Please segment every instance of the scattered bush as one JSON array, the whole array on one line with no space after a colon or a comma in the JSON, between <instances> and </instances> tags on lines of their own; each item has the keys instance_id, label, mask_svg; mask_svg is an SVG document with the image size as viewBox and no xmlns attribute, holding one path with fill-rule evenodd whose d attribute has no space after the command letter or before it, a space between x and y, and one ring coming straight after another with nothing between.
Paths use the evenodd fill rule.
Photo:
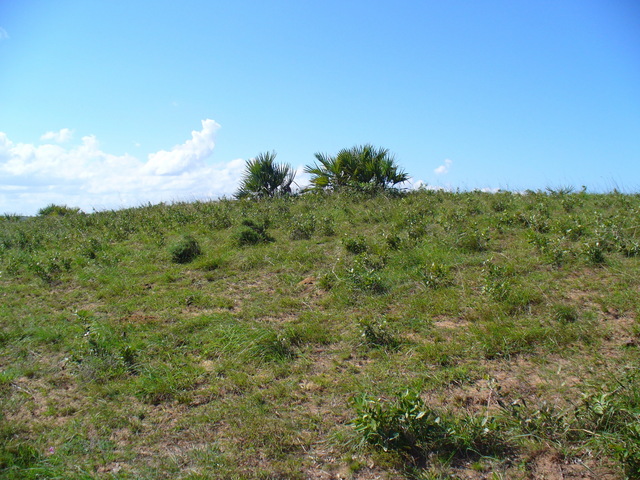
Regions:
<instances>
[{"instance_id":1,"label":"scattered bush","mask_svg":"<svg viewBox=\"0 0 640 480\"><path fill-rule=\"evenodd\" d=\"M38 216L61 216L72 215L80 213L80 209L78 208L67 207L66 205L59 205L51 204L47 206L42 208L38 212Z\"/></svg>"},{"instance_id":2,"label":"scattered bush","mask_svg":"<svg viewBox=\"0 0 640 480\"><path fill-rule=\"evenodd\" d=\"M598 242L590 242L584 244L584 254L589 262L594 265L600 265L606 262L605 254L605 250L602 245Z\"/></svg>"},{"instance_id":3,"label":"scattered bush","mask_svg":"<svg viewBox=\"0 0 640 480\"><path fill-rule=\"evenodd\" d=\"M488 250L489 246L489 237L486 231L479 231L475 229L469 229L462 232L458 237L457 242L457 246L462 249L471 252L482 252Z\"/></svg>"},{"instance_id":4,"label":"scattered bush","mask_svg":"<svg viewBox=\"0 0 640 480\"><path fill-rule=\"evenodd\" d=\"M451 280L449 277L449 268L439 263L434 262L426 268L419 271L423 284L428 288L435 289L451 285Z\"/></svg>"},{"instance_id":5,"label":"scattered bush","mask_svg":"<svg viewBox=\"0 0 640 480\"><path fill-rule=\"evenodd\" d=\"M315 216L311 215L303 215L292 218L292 223L290 237L293 240L306 240L310 239L314 232L316 228L316 221Z\"/></svg>"},{"instance_id":6,"label":"scattered bush","mask_svg":"<svg viewBox=\"0 0 640 480\"><path fill-rule=\"evenodd\" d=\"M354 254L361 254L367 252L369 248L365 238L360 235L354 238L348 237L344 238L342 242L347 252Z\"/></svg>"},{"instance_id":7,"label":"scattered bush","mask_svg":"<svg viewBox=\"0 0 640 480\"><path fill-rule=\"evenodd\" d=\"M238 198L254 197L255 198L272 197L280 195L290 194L292 185L295 177L295 171L287 164L279 164L275 163L276 152L268 152L266 153L260 153L256 158L249 160L246 164L246 170L241 182L240 187L235 195Z\"/></svg>"},{"instance_id":8,"label":"scattered bush","mask_svg":"<svg viewBox=\"0 0 640 480\"><path fill-rule=\"evenodd\" d=\"M415 391L407 390L394 400L385 402L365 394L355 397L353 402L358 415L351 424L362 437L361 442L386 451L392 450L407 454L415 459L424 459L429 452L445 453L449 458L469 452L480 455L498 454L509 449L509 442L504 438L503 427L495 417L467 415L457 417L429 408Z\"/></svg>"},{"instance_id":9,"label":"scattered bush","mask_svg":"<svg viewBox=\"0 0 640 480\"><path fill-rule=\"evenodd\" d=\"M273 361L280 362L293 359L296 355L290 338L277 332L267 331L257 339L251 350L254 357L266 361Z\"/></svg>"},{"instance_id":10,"label":"scattered bush","mask_svg":"<svg viewBox=\"0 0 640 480\"><path fill-rule=\"evenodd\" d=\"M389 288L385 281L379 272L384 266L384 259L378 256L364 255L357 255L354 260L353 266L347 270L347 276L353 288L365 292L377 294L382 294L387 292Z\"/></svg>"},{"instance_id":11,"label":"scattered bush","mask_svg":"<svg viewBox=\"0 0 640 480\"><path fill-rule=\"evenodd\" d=\"M378 321L364 320L359 323L362 329L362 337L364 340L366 345L373 348L380 348L388 350L395 350L399 347L400 343L396 337L389 331L386 321Z\"/></svg>"},{"instance_id":12,"label":"scattered bush","mask_svg":"<svg viewBox=\"0 0 640 480\"><path fill-rule=\"evenodd\" d=\"M267 222L259 224L247 219L242 221L242 227L235 233L235 240L238 246L243 246L256 245L262 243L266 243L274 241L274 238L267 234Z\"/></svg>"},{"instance_id":13,"label":"scattered bush","mask_svg":"<svg viewBox=\"0 0 640 480\"><path fill-rule=\"evenodd\" d=\"M409 176L397 166L393 157L387 149L374 147L368 144L341 150L335 157L320 153L315 154L318 163L306 167L305 171L311 175L311 188L317 190L337 190L348 189L357 190L367 194L385 191L400 183L408 180Z\"/></svg>"},{"instance_id":14,"label":"scattered bush","mask_svg":"<svg viewBox=\"0 0 640 480\"><path fill-rule=\"evenodd\" d=\"M169 250L170 255L173 262L182 264L189 263L201 254L201 250L197 241L191 235L185 235L177 242L172 245Z\"/></svg>"}]
</instances>

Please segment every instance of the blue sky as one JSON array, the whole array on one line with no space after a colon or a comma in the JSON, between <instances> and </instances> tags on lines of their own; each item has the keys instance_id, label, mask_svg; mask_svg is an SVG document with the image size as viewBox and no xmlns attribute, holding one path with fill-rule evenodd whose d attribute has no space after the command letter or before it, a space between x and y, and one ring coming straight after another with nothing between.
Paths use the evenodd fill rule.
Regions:
<instances>
[{"instance_id":1,"label":"blue sky","mask_svg":"<svg viewBox=\"0 0 640 480\"><path fill-rule=\"evenodd\" d=\"M315 152L335 153L341 148L369 142L389 149L417 184L456 189L497 188L516 190L585 185L592 191L640 191L640 3L635 0L438 1L282 0L244 1L4 0L0 2L0 213L32 214L49 203L76 205L87 211L231 195L235 191L246 160L264 151L277 150L279 160L298 168L313 163Z\"/></svg>"}]
</instances>

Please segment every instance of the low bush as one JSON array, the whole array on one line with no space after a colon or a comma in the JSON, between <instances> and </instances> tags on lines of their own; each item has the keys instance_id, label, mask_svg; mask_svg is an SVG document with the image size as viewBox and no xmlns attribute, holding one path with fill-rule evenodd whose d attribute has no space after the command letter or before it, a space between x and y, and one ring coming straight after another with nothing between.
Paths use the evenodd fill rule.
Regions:
<instances>
[{"instance_id":1,"label":"low bush","mask_svg":"<svg viewBox=\"0 0 640 480\"><path fill-rule=\"evenodd\" d=\"M63 216L76 214L80 213L80 209L78 208L67 207L66 205L59 205L51 204L47 206L42 208L38 212L38 216Z\"/></svg>"},{"instance_id":2,"label":"low bush","mask_svg":"<svg viewBox=\"0 0 640 480\"><path fill-rule=\"evenodd\" d=\"M172 245L169 250L170 255L173 262L182 264L191 262L202 253L199 244L194 238L189 235L185 235L177 242Z\"/></svg>"},{"instance_id":3,"label":"low bush","mask_svg":"<svg viewBox=\"0 0 640 480\"><path fill-rule=\"evenodd\" d=\"M235 235L235 241L238 246L243 246L256 245L262 243L268 243L274 241L274 238L267 234L267 222L259 224L247 219L242 221L242 225Z\"/></svg>"},{"instance_id":4,"label":"low bush","mask_svg":"<svg viewBox=\"0 0 640 480\"><path fill-rule=\"evenodd\" d=\"M365 253L370 250L366 240L363 236L358 236L356 237L348 237L344 238L342 242L347 252L354 254L360 254Z\"/></svg>"}]
</instances>

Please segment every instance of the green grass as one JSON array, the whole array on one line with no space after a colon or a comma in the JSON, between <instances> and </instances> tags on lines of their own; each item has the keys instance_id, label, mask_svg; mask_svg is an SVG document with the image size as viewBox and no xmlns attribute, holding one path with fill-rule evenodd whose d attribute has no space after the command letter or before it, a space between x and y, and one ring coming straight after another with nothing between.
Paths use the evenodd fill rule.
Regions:
<instances>
[{"instance_id":1,"label":"green grass","mask_svg":"<svg viewBox=\"0 0 640 480\"><path fill-rule=\"evenodd\" d=\"M640 473L640 397L636 372L640 358L640 223L640 195L574 193L563 189L528 194L418 191L406 194L322 193L271 199L182 203L85 214L70 208L31 218L0 216L0 478L143 479L172 478L369 478L386 475L390 478L527 478L557 475L561 468L570 475L636 479Z\"/></svg>"}]
</instances>

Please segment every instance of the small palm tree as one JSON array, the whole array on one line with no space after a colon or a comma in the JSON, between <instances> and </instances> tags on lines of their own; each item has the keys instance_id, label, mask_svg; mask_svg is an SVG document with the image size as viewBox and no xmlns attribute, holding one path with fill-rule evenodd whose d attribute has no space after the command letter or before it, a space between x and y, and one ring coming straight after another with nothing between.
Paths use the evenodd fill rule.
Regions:
<instances>
[{"instance_id":1,"label":"small palm tree","mask_svg":"<svg viewBox=\"0 0 640 480\"><path fill-rule=\"evenodd\" d=\"M319 190L329 189L336 190L346 187L369 186L384 190L392 187L407 180L409 176L396 165L393 157L387 149L374 147L368 143L367 145L357 146L339 151L337 155L331 156L321 153L314 154L318 163L306 167L305 171L311 175L311 188Z\"/></svg>"},{"instance_id":2,"label":"small palm tree","mask_svg":"<svg viewBox=\"0 0 640 480\"><path fill-rule=\"evenodd\" d=\"M245 172L238 190L235 194L236 198L256 197L255 198L271 197L279 195L283 195L291 193L291 186L295 178L295 174L290 165L275 163L276 152L261 153L247 162Z\"/></svg>"}]
</instances>

